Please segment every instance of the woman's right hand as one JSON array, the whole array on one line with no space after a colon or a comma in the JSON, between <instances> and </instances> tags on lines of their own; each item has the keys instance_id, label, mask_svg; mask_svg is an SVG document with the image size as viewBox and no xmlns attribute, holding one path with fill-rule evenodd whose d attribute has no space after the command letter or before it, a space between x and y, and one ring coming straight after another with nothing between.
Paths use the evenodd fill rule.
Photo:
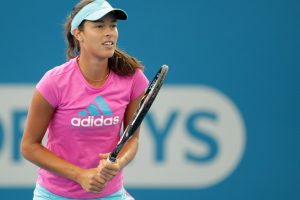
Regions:
<instances>
[{"instance_id":1,"label":"woman's right hand","mask_svg":"<svg viewBox=\"0 0 300 200\"><path fill-rule=\"evenodd\" d=\"M86 192L96 193L100 193L103 189L105 187L106 181L97 174L97 168L94 168L90 169L83 169L79 174L77 181Z\"/></svg>"}]
</instances>

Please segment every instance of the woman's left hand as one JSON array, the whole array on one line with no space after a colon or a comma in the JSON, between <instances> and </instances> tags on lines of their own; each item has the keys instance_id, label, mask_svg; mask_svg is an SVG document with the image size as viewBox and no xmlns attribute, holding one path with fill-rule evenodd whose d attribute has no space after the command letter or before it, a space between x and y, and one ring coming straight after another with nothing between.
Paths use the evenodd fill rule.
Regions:
<instances>
[{"instance_id":1,"label":"woman's left hand","mask_svg":"<svg viewBox=\"0 0 300 200\"><path fill-rule=\"evenodd\" d=\"M117 159L115 162L111 162L107 160L109 153L105 153L107 154L99 154L100 158L100 162L98 168L97 166L98 175L102 177L102 178L106 180L106 182L110 181L112 178L116 176L121 169L121 167L118 162Z\"/></svg>"}]
</instances>

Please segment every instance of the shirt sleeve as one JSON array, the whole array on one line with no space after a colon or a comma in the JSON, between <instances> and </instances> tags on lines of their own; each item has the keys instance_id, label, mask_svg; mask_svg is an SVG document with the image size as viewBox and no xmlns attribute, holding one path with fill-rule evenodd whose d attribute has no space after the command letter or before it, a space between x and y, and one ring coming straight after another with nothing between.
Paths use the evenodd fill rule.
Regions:
<instances>
[{"instance_id":1,"label":"shirt sleeve","mask_svg":"<svg viewBox=\"0 0 300 200\"><path fill-rule=\"evenodd\" d=\"M138 97L139 96L144 92L147 87L149 83L148 79L147 78L142 71L143 70L137 69L134 75L134 78L132 87L131 98L130 96L131 101Z\"/></svg>"},{"instance_id":2,"label":"shirt sleeve","mask_svg":"<svg viewBox=\"0 0 300 200\"><path fill-rule=\"evenodd\" d=\"M40 93L48 102L51 105L55 108L58 106L59 100L59 93L56 85L55 82L51 76L51 70L47 72L38 83L36 86L36 88Z\"/></svg>"}]
</instances>

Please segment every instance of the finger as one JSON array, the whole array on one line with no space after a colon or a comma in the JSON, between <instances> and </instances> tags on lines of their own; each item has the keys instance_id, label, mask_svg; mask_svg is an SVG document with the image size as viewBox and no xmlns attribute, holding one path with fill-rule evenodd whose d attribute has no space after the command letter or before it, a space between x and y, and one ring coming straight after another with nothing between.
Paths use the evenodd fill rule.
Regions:
<instances>
[{"instance_id":1,"label":"finger","mask_svg":"<svg viewBox=\"0 0 300 200\"><path fill-rule=\"evenodd\" d=\"M91 180L89 184L84 187L84 188L87 192L91 192L96 193L102 191L103 187L104 189L104 184L100 184Z\"/></svg>"},{"instance_id":2,"label":"finger","mask_svg":"<svg viewBox=\"0 0 300 200\"><path fill-rule=\"evenodd\" d=\"M111 180L114 176L107 174L100 174L100 177L106 181L104 182L107 182Z\"/></svg>"},{"instance_id":3,"label":"finger","mask_svg":"<svg viewBox=\"0 0 300 200\"><path fill-rule=\"evenodd\" d=\"M102 186L106 184L106 182L105 178L104 178L100 175L101 176L98 175L94 177L92 183L91 182L92 185L101 186L102 184Z\"/></svg>"},{"instance_id":4,"label":"finger","mask_svg":"<svg viewBox=\"0 0 300 200\"><path fill-rule=\"evenodd\" d=\"M106 181L103 179L95 181L93 181L89 186L89 190L95 192L101 192L105 186L106 185Z\"/></svg>"},{"instance_id":5,"label":"finger","mask_svg":"<svg viewBox=\"0 0 300 200\"><path fill-rule=\"evenodd\" d=\"M117 170L113 170L104 168L100 171L100 175L101 174L105 176L113 176L117 175L119 171Z\"/></svg>"},{"instance_id":6,"label":"finger","mask_svg":"<svg viewBox=\"0 0 300 200\"><path fill-rule=\"evenodd\" d=\"M103 189L105 187L101 186L91 186L88 190L87 192L98 193L100 193Z\"/></svg>"},{"instance_id":7,"label":"finger","mask_svg":"<svg viewBox=\"0 0 300 200\"><path fill-rule=\"evenodd\" d=\"M103 171L104 171L108 173L113 173L111 174L116 175L121 169L119 165L117 164L110 164L106 165L103 169Z\"/></svg>"},{"instance_id":8,"label":"finger","mask_svg":"<svg viewBox=\"0 0 300 200\"><path fill-rule=\"evenodd\" d=\"M107 159L110 154L111 153L100 153L99 156L101 159Z\"/></svg>"},{"instance_id":9,"label":"finger","mask_svg":"<svg viewBox=\"0 0 300 200\"><path fill-rule=\"evenodd\" d=\"M114 176L118 174L119 173L114 171L108 170L102 170L100 173L100 175L107 176L105 177L110 176Z\"/></svg>"},{"instance_id":10,"label":"finger","mask_svg":"<svg viewBox=\"0 0 300 200\"><path fill-rule=\"evenodd\" d=\"M111 180L115 175L115 174L108 171L109 170L103 170L105 169L101 168L99 170L98 168L97 175L98 177L103 178L106 182Z\"/></svg>"}]
</instances>

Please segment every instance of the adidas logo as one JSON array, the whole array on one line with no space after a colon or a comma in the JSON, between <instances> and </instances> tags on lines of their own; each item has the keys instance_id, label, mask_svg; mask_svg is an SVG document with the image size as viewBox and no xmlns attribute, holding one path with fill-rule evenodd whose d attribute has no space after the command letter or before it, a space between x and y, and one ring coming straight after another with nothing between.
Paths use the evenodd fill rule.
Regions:
<instances>
[{"instance_id":1,"label":"adidas logo","mask_svg":"<svg viewBox=\"0 0 300 200\"><path fill-rule=\"evenodd\" d=\"M91 127L108 126L115 125L119 123L119 116L112 116L113 114L111 110L105 101L102 96L97 96L94 101L89 105L88 105L87 109L78 112L78 116L81 116L79 117L75 117L71 119L71 122L72 126L79 127Z\"/></svg>"}]
</instances>

